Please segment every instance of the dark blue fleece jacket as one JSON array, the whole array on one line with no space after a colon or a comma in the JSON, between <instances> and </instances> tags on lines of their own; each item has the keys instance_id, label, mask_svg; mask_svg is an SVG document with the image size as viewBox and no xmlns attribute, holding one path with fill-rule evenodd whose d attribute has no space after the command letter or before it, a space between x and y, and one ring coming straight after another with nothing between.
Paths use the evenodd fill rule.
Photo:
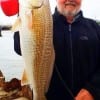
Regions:
<instances>
[{"instance_id":1,"label":"dark blue fleece jacket","mask_svg":"<svg viewBox=\"0 0 100 100\"><path fill-rule=\"evenodd\" d=\"M54 28L54 37L53 35L55 51L56 54L54 71L49 89L48 94L47 92L47 97L52 99L47 99L50 100L73 100L72 95L72 93L75 97L80 90L80 89L84 88L86 89L94 96L95 100L99 100L100 98L100 26L94 21L90 19L84 18L81 11L78 14L72 24L67 23L66 19L64 16L60 15L58 11L56 10L53 16Z\"/></svg>"}]
</instances>

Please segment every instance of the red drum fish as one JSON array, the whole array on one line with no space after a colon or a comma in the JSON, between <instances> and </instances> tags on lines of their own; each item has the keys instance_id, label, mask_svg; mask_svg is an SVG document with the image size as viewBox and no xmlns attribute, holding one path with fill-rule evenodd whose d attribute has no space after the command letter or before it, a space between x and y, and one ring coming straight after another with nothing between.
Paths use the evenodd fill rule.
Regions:
<instances>
[{"instance_id":1,"label":"red drum fish","mask_svg":"<svg viewBox=\"0 0 100 100\"><path fill-rule=\"evenodd\" d=\"M54 63L55 56L53 44L53 23L52 16L50 8L49 0L19 0L19 19L17 20L17 24L20 23L19 31L20 35L20 40L22 55L23 58L25 63L25 68L26 76L28 80L27 84L30 84L33 90L33 94L34 96L33 100L46 100L45 94L48 89L48 88L52 74ZM14 28L16 25L15 23L15 25Z\"/></svg>"}]
</instances>

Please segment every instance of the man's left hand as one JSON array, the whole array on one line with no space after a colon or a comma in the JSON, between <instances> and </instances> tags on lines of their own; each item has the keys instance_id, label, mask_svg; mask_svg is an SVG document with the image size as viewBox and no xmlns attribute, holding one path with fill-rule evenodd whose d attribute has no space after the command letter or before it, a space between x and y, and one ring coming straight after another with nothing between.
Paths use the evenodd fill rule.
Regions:
<instances>
[{"instance_id":1,"label":"man's left hand","mask_svg":"<svg viewBox=\"0 0 100 100\"><path fill-rule=\"evenodd\" d=\"M94 100L93 96L89 93L90 92L85 89L81 89L80 91L75 98L75 100Z\"/></svg>"}]
</instances>

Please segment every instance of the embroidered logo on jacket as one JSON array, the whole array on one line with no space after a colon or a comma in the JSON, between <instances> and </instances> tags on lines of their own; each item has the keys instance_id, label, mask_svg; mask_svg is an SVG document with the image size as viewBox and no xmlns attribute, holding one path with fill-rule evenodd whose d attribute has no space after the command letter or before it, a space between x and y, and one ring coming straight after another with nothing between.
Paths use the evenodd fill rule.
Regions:
<instances>
[{"instance_id":1,"label":"embroidered logo on jacket","mask_svg":"<svg viewBox=\"0 0 100 100\"><path fill-rule=\"evenodd\" d=\"M88 37L86 36L82 36L81 35L80 40L88 40Z\"/></svg>"}]
</instances>

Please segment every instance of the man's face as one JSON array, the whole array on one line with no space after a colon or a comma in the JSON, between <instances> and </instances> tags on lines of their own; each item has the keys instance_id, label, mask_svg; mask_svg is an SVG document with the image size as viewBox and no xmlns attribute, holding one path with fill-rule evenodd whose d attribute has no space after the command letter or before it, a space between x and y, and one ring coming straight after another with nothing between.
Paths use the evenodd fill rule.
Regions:
<instances>
[{"instance_id":1,"label":"man's face","mask_svg":"<svg viewBox=\"0 0 100 100\"><path fill-rule=\"evenodd\" d=\"M65 16L73 16L77 14L80 10L81 2L83 0L56 0L57 2L57 8L59 12Z\"/></svg>"}]
</instances>

